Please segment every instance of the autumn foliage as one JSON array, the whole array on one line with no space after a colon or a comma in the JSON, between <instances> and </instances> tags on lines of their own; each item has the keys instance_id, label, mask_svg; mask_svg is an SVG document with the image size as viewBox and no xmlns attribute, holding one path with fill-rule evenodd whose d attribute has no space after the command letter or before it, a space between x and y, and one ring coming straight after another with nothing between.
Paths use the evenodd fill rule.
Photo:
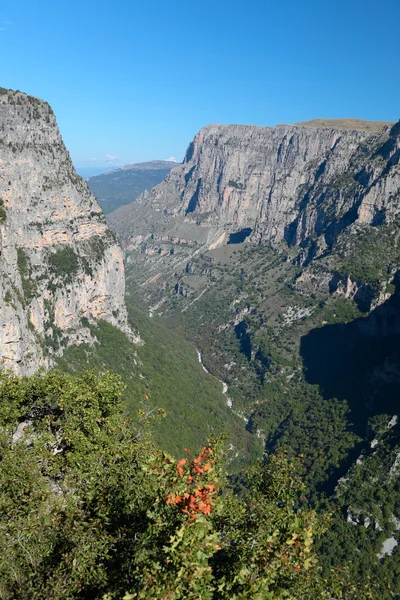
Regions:
<instances>
[{"instance_id":1,"label":"autumn foliage","mask_svg":"<svg viewBox=\"0 0 400 600\"><path fill-rule=\"evenodd\" d=\"M199 514L208 515L211 513L217 501L218 487L210 483L204 483L204 475L212 471L213 463L214 465L213 450L209 447L204 447L198 456L189 461L189 459L181 459L177 461L177 471L180 478L186 481L186 491L177 494L169 493L166 500L167 504L173 504L183 513L188 515L192 521L197 518Z\"/></svg>"}]
</instances>

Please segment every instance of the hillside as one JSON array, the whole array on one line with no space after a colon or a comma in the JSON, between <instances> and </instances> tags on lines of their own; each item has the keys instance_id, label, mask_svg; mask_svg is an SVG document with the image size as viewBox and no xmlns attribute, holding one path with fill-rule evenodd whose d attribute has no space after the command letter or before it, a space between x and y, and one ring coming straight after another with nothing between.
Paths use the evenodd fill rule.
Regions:
<instances>
[{"instance_id":1,"label":"hillside","mask_svg":"<svg viewBox=\"0 0 400 600\"><path fill-rule=\"evenodd\" d=\"M89 188L96 197L105 214L109 213L120 207L130 203L146 190L150 190L156 185L160 183L165 177L178 163L167 161L158 161L153 161L128 165L113 171L89 177L88 182Z\"/></svg>"},{"instance_id":2,"label":"hillside","mask_svg":"<svg viewBox=\"0 0 400 600\"><path fill-rule=\"evenodd\" d=\"M138 410L148 406L151 410L156 407L165 409L166 415L154 430L154 437L160 447L176 456L182 455L185 447L197 451L207 440L209 436L223 433L228 434L232 445L229 460L232 469L238 470L262 454L260 439L244 431L242 419L229 409L222 385L215 377L206 373L199 362L195 347L176 332L170 331L157 316L151 319L128 299L129 324L136 330L140 330L144 343L139 345L133 345L126 335L104 321L91 329L97 341L92 347L84 344L68 349L58 361L58 367L67 372L79 373L88 368L106 369L119 374L126 386L124 400L129 415L135 420Z\"/></svg>"}]
</instances>

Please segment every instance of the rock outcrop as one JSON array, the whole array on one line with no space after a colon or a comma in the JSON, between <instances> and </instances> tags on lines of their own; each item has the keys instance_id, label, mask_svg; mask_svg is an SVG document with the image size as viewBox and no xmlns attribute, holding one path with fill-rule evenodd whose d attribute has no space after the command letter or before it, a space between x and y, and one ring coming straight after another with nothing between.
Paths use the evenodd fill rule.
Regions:
<instances>
[{"instance_id":1,"label":"rock outcrop","mask_svg":"<svg viewBox=\"0 0 400 600\"><path fill-rule=\"evenodd\" d=\"M110 223L127 246L143 241L149 234L217 245L228 243L230 235L244 231L251 241L278 246L283 241L290 246L312 247L317 239L320 247L329 246L343 229L356 222L375 225L393 220L399 212L400 168L400 125L369 123L363 129L360 121L353 129L346 128L341 120L337 128L329 120L326 125L306 124L265 127L234 125L213 125L203 128L189 145L183 164L173 169L163 182L150 192L145 192L134 204L121 208L110 216Z\"/></svg>"},{"instance_id":2,"label":"rock outcrop","mask_svg":"<svg viewBox=\"0 0 400 600\"><path fill-rule=\"evenodd\" d=\"M98 319L104 319L129 333L124 296L125 287L123 255L107 225L98 203L83 180L75 172L69 155L61 138L53 111L47 103L22 93L1 89L0 102L0 361L3 366L21 374L29 374L52 363L52 357L68 345L92 341L90 325Z\"/></svg>"}]
</instances>

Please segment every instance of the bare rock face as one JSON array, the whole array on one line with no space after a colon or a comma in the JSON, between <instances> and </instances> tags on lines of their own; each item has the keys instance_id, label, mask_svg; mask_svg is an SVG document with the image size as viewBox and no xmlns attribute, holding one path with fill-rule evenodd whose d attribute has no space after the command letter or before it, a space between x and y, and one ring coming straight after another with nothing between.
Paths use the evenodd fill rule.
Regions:
<instances>
[{"instance_id":1,"label":"bare rock face","mask_svg":"<svg viewBox=\"0 0 400 600\"><path fill-rule=\"evenodd\" d=\"M145 193L133 204L112 213L109 221L127 247L143 242L151 234L166 239L180 238L208 245L220 245L227 242L231 234L247 229L249 239L257 243L267 243L277 246L282 242L303 247L314 245L317 238L320 246L330 245L342 230L356 222L374 224L393 221L399 211L400 167L400 125L390 125L371 122L364 128L359 120L355 128L347 128L342 119L337 127L330 120L319 124L280 125L275 127L231 125L213 125L203 128L189 145L184 162L170 172L162 184Z\"/></svg>"},{"instance_id":2,"label":"bare rock face","mask_svg":"<svg viewBox=\"0 0 400 600\"><path fill-rule=\"evenodd\" d=\"M21 374L29 374L52 363L52 355L60 353L65 346L92 341L89 325L99 319L104 319L129 333L124 300L125 284L122 252L108 228L100 208L84 181L75 172L69 155L62 141L53 112L47 103L21 93L1 89L0 99L0 352L2 365Z\"/></svg>"}]
</instances>

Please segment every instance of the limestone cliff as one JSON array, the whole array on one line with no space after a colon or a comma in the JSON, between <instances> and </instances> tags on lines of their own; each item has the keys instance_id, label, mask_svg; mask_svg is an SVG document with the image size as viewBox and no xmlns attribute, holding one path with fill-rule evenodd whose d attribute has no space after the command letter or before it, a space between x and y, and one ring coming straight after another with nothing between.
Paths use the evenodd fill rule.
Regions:
<instances>
[{"instance_id":1,"label":"limestone cliff","mask_svg":"<svg viewBox=\"0 0 400 600\"><path fill-rule=\"evenodd\" d=\"M163 183L142 195L137 202L111 214L110 222L127 245L140 241L150 233L210 244L224 244L230 234L246 229L252 241L277 245L284 241L289 245L309 246L321 236L320 245L331 244L337 234L353 222L376 224L392 220L398 212L398 197L400 186L400 126L376 123L357 122L347 129L342 119L336 126L331 122L267 127L232 125L213 125L203 128L189 145L183 164L172 170Z\"/></svg>"},{"instance_id":2,"label":"limestone cliff","mask_svg":"<svg viewBox=\"0 0 400 600\"><path fill-rule=\"evenodd\" d=\"M142 299L157 311L164 305L169 294L178 294L182 308L204 292L208 284L200 274L189 279L196 284L193 291L186 287L192 260L221 246L248 241L254 246L271 246L289 260L303 269L296 282L297 289L306 295L312 294L318 286L323 294L330 293L356 299L361 310L368 311L385 301L391 293L393 276L398 269L399 239L397 221L400 210L400 124L326 119L301 124L264 127L233 125L212 125L201 129L189 146L183 163L172 170L162 183L140 197L136 202L109 215L109 221L128 254L129 274L135 286L140 285ZM370 257L365 265L358 255L361 244ZM373 259L381 247L384 255L380 262Z\"/></svg>"},{"instance_id":3,"label":"limestone cliff","mask_svg":"<svg viewBox=\"0 0 400 600\"><path fill-rule=\"evenodd\" d=\"M91 340L90 325L97 319L104 319L128 332L124 299L124 267L122 253L107 226L99 205L84 181L75 172L69 155L61 138L53 111L47 103L22 93L1 89L0 100L0 346L1 364L21 374L27 374L52 363L52 354L61 353L63 347Z\"/></svg>"}]
</instances>

